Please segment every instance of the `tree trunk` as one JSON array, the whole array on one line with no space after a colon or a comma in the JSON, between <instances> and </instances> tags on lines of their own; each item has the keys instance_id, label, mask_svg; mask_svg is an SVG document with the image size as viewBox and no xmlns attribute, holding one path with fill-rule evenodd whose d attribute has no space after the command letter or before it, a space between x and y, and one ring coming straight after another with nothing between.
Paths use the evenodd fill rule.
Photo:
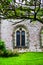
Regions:
<instances>
[{"instance_id":1,"label":"tree trunk","mask_svg":"<svg viewBox=\"0 0 43 65\"><path fill-rule=\"evenodd\" d=\"M36 16L37 14L35 12L34 16L34 20L36 20Z\"/></svg>"}]
</instances>

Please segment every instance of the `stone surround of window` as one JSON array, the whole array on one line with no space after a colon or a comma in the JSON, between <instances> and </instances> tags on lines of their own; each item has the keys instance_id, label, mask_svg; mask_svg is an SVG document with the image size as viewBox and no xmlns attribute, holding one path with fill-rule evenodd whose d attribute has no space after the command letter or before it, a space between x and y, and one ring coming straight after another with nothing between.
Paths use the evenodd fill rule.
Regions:
<instances>
[{"instance_id":1,"label":"stone surround of window","mask_svg":"<svg viewBox=\"0 0 43 65\"><path fill-rule=\"evenodd\" d=\"M13 48L14 48L18 47L16 45L16 34L17 30L22 31L22 30L25 31L25 44L24 48L29 47L29 33L25 26L19 25L18 24L18 28L17 26L13 31ZM20 46L21 48L23 47L21 46ZM21 44L21 43L20 42L20 44Z\"/></svg>"},{"instance_id":2,"label":"stone surround of window","mask_svg":"<svg viewBox=\"0 0 43 65\"><path fill-rule=\"evenodd\" d=\"M40 33L40 43L42 49L43 47L43 28L42 26Z\"/></svg>"}]
</instances>

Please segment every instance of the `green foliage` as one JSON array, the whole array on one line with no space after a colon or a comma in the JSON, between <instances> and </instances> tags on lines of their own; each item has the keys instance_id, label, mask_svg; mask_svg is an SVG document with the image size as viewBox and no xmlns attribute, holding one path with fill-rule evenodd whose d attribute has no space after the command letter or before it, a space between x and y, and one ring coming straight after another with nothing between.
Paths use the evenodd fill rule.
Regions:
<instances>
[{"instance_id":1,"label":"green foliage","mask_svg":"<svg viewBox=\"0 0 43 65\"><path fill-rule=\"evenodd\" d=\"M43 30L42 29L41 34L43 34Z\"/></svg>"},{"instance_id":2,"label":"green foliage","mask_svg":"<svg viewBox=\"0 0 43 65\"><path fill-rule=\"evenodd\" d=\"M12 2L12 0L7 0L10 2Z\"/></svg>"},{"instance_id":3,"label":"green foliage","mask_svg":"<svg viewBox=\"0 0 43 65\"><path fill-rule=\"evenodd\" d=\"M37 19L38 20L43 23L42 20L43 22L43 19L41 19L41 16L43 16L43 7L41 10L40 5L40 1L38 0L31 0L29 1L25 0L25 3L24 5L19 3L16 3L16 0L12 1L13 0L0 0L0 13L3 17L0 18L15 18L13 19L17 18L21 19L19 18L23 18L26 19L24 18L29 19L35 19L36 20ZM32 11L34 12L33 17L32 16L31 10ZM24 0L22 0L22 4L24 1ZM35 6L35 8L33 7L30 6ZM19 0L19 1L20 1L21 0ZM38 6L38 7L37 8L37 6Z\"/></svg>"},{"instance_id":4,"label":"green foliage","mask_svg":"<svg viewBox=\"0 0 43 65\"><path fill-rule=\"evenodd\" d=\"M39 12L36 14L39 16L43 16L43 8L41 8Z\"/></svg>"},{"instance_id":5,"label":"green foliage","mask_svg":"<svg viewBox=\"0 0 43 65\"><path fill-rule=\"evenodd\" d=\"M1 40L0 41L0 56L2 56L6 50L5 46L5 42Z\"/></svg>"},{"instance_id":6,"label":"green foliage","mask_svg":"<svg viewBox=\"0 0 43 65\"><path fill-rule=\"evenodd\" d=\"M0 50L0 55L1 57L4 53L4 51Z\"/></svg>"},{"instance_id":7,"label":"green foliage","mask_svg":"<svg viewBox=\"0 0 43 65\"><path fill-rule=\"evenodd\" d=\"M11 50L7 50L3 51L0 51L0 56L3 57L7 57L18 56L19 55L18 52L14 52Z\"/></svg>"},{"instance_id":8,"label":"green foliage","mask_svg":"<svg viewBox=\"0 0 43 65\"><path fill-rule=\"evenodd\" d=\"M35 20L33 20L32 23L34 25L38 22Z\"/></svg>"},{"instance_id":9,"label":"green foliage","mask_svg":"<svg viewBox=\"0 0 43 65\"><path fill-rule=\"evenodd\" d=\"M5 45L4 41L0 40L0 50L4 51L5 49Z\"/></svg>"},{"instance_id":10,"label":"green foliage","mask_svg":"<svg viewBox=\"0 0 43 65\"><path fill-rule=\"evenodd\" d=\"M13 52L12 54L12 51L7 50L3 52L5 53L2 54L3 57L7 57L12 56Z\"/></svg>"},{"instance_id":11,"label":"green foliage","mask_svg":"<svg viewBox=\"0 0 43 65\"><path fill-rule=\"evenodd\" d=\"M1 40L0 41L0 56L6 57L17 56L18 56L18 52L17 51L13 52L12 50L6 50L5 46L5 42Z\"/></svg>"}]
</instances>

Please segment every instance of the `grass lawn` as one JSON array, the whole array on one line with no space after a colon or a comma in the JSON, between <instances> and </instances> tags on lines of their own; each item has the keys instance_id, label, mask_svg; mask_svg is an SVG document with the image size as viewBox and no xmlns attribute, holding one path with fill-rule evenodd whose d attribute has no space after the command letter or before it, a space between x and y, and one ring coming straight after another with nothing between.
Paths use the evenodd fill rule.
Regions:
<instances>
[{"instance_id":1,"label":"grass lawn","mask_svg":"<svg viewBox=\"0 0 43 65\"><path fill-rule=\"evenodd\" d=\"M25 53L19 54L19 56L13 57L9 57L7 58L3 57L5 58L1 57L0 58L0 65L43 65L43 52L27 52Z\"/></svg>"}]
</instances>

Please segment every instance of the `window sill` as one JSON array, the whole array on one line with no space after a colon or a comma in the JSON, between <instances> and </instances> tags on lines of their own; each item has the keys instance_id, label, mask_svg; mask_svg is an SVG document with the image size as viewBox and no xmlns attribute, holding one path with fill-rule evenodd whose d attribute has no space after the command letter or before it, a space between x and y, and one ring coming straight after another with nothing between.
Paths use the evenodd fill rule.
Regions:
<instances>
[{"instance_id":1,"label":"window sill","mask_svg":"<svg viewBox=\"0 0 43 65\"><path fill-rule=\"evenodd\" d=\"M13 48L28 48L28 46L16 46Z\"/></svg>"}]
</instances>

